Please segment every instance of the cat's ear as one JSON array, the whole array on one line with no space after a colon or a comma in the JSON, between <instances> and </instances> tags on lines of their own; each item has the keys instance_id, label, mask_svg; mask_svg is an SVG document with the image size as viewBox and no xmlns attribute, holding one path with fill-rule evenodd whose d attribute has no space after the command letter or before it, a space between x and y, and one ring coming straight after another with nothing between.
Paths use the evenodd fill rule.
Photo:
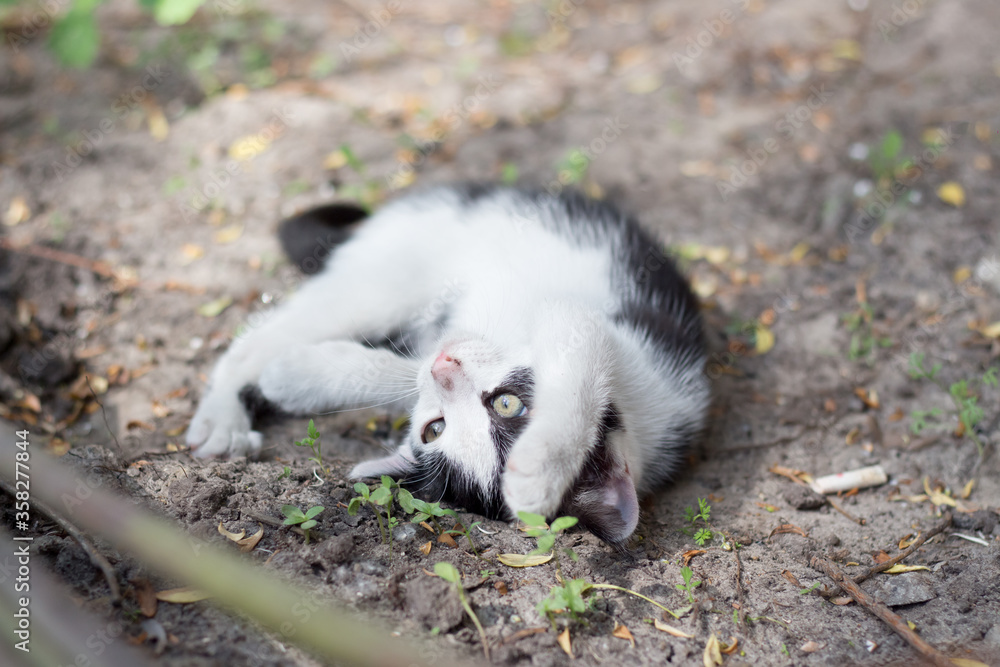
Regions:
<instances>
[{"instance_id":1,"label":"cat's ear","mask_svg":"<svg viewBox=\"0 0 1000 667\"><path fill-rule=\"evenodd\" d=\"M358 223L368 216L367 211L355 205L338 203L322 206L304 211L282 222L277 233L283 248L293 263L297 265L303 273L309 275L320 272L334 247L347 240Z\"/></svg>"},{"instance_id":2,"label":"cat's ear","mask_svg":"<svg viewBox=\"0 0 1000 667\"><path fill-rule=\"evenodd\" d=\"M604 541L616 545L623 544L633 533L638 523L639 513L638 500L634 482L627 466L613 460L610 450L603 443L591 455L581 476L567 495L558 514L578 517L582 525Z\"/></svg>"},{"instance_id":3,"label":"cat's ear","mask_svg":"<svg viewBox=\"0 0 1000 667\"><path fill-rule=\"evenodd\" d=\"M404 444L391 455L381 458L359 463L351 471L349 477L353 479L370 478L378 478L385 474L394 477L404 477L415 468L416 462L409 444Z\"/></svg>"}]
</instances>

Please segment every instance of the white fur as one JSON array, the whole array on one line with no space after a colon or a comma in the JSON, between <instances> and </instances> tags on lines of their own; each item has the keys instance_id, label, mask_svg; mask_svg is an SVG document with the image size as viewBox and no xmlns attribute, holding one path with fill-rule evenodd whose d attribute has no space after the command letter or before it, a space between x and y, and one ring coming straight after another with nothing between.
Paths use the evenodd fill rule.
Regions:
<instances>
[{"instance_id":1,"label":"white fur","mask_svg":"<svg viewBox=\"0 0 1000 667\"><path fill-rule=\"evenodd\" d=\"M480 393L493 389L513 366L531 367L537 380L529 424L511 449L501 487L508 508L552 515L578 475L596 438L596 415L613 400L625 428L608 442L614 447L615 466L640 494L649 490L647 471L675 465L655 446L681 419L703 414L708 402L707 384L700 372L700 361L665 357L643 333L610 318L620 296L611 292L615 239L590 228L585 233L595 237L578 242L558 232L550 217L559 214L543 205L530 205L503 191L475 207L463 210L456 193L443 188L388 205L363 224L352 239L336 251L332 262L258 328L233 344L212 373L211 386L191 423L186 439L198 456L241 455L256 452L261 444L236 396L245 384L258 383L264 396L291 412L312 412L393 402L412 407L410 437L392 461L359 464L353 475L364 476L413 461L413 447L431 447L483 485L490 484L500 464L488 433L489 421ZM359 344L408 326L419 327L412 359ZM443 349L461 359L460 391L444 392L431 376L431 364ZM439 439L425 446L418 439L426 423L444 417L447 427ZM438 332L430 326L444 310L450 314L446 331Z\"/></svg>"}]
</instances>

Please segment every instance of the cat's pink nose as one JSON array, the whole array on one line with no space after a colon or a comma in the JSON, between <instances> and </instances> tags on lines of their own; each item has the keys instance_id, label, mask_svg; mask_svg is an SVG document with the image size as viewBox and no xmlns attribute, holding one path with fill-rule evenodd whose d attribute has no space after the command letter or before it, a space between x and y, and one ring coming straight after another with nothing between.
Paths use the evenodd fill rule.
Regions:
<instances>
[{"instance_id":1,"label":"cat's pink nose","mask_svg":"<svg viewBox=\"0 0 1000 667\"><path fill-rule=\"evenodd\" d=\"M431 370L432 377L446 390L450 390L453 384L453 377L459 370L461 366L461 361L449 355L443 350L433 362Z\"/></svg>"}]
</instances>

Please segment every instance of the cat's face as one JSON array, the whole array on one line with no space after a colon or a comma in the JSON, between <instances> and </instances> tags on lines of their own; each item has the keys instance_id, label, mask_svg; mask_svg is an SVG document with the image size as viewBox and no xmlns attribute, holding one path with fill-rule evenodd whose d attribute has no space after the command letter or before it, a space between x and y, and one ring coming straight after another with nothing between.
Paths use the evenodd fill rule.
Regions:
<instances>
[{"instance_id":1,"label":"cat's face","mask_svg":"<svg viewBox=\"0 0 1000 667\"><path fill-rule=\"evenodd\" d=\"M444 341L434 356L426 360L417 376L418 400L411 414L409 443L417 464L407 479L419 494L431 500L446 499L492 518L506 518L510 513L505 509L500 488L500 478L511 448L532 417L534 379L528 356L479 338L459 337Z\"/></svg>"}]
</instances>

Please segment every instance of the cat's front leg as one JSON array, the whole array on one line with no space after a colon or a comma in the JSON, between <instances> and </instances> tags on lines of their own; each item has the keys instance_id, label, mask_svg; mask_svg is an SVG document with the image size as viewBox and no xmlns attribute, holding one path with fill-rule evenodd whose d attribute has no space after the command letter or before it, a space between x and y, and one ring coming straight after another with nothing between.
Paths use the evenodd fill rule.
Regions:
<instances>
[{"instance_id":1,"label":"cat's front leg","mask_svg":"<svg viewBox=\"0 0 1000 667\"><path fill-rule=\"evenodd\" d=\"M414 393L418 362L412 359L404 358L387 349L375 349L350 341L330 341L312 345L296 345L282 353L265 367L260 377L259 386L265 398L287 412L305 414L337 409L355 408L407 404Z\"/></svg>"}]
</instances>

